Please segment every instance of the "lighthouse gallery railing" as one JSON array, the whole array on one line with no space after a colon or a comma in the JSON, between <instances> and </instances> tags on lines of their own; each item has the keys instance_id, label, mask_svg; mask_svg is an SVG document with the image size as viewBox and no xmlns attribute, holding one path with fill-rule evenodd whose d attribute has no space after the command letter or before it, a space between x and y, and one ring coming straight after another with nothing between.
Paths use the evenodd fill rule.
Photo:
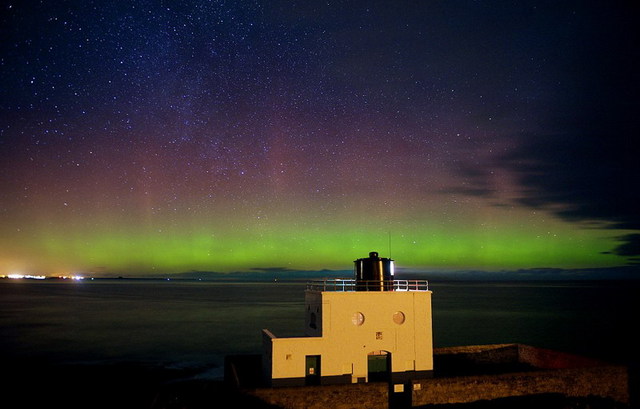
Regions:
<instances>
[{"instance_id":1,"label":"lighthouse gallery railing","mask_svg":"<svg viewBox=\"0 0 640 409\"><path fill-rule=\"evenodd\" d=\"M428 280L394 280L381 282L377 280L369 281L357 281L354 279L327 279L311 281L307 283L306 289L313 291L375 291L380 289L381 284L393 291L428 291Z\"/></svg>"}]
</instances>

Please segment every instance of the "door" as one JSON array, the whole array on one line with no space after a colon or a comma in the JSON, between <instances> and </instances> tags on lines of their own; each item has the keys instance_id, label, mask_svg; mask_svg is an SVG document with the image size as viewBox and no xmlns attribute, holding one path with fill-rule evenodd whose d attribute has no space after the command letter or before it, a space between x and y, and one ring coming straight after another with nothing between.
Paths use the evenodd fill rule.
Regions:
<instances>
[{"instance_id":1,"label":"door","mask_svg":"<svg viewBox=\"0 0 640 409\"><path fill-rule=\"evenodd\" d=\"M388 381L390 378L391 363L390 362L391 354L385 351L377 351L372 353L368 354L368 358L367 362L368 366L368 382L375 382Z\"/></svg>"},{"instance_id":2,"label":"door","mask_svg":"<svg viewBox=\"0 0 640 409\"><path fill-rule=\"evenodd\" d=\"M305 385L320 385L321 369L321 359L320 355L309 355L305 357Z\"/></svg>"}]
</instances>

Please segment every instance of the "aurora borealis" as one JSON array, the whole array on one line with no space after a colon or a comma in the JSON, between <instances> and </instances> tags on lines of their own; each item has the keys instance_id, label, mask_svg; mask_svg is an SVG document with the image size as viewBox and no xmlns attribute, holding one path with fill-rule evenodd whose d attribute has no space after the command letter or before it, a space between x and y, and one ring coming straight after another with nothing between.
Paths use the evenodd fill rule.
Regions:
<instances>
[{"instance_id":1,"label":"aurora borealis","mask_svg":"<svg viewBox=\"0 0 640 409\"><path fill-rule=\"evenodd\" d=\"M16 272L56 273L73 271L106 274L168 274L194 270L225 272L280 268L294 270L349 269L353 260L375 250L386 256L389 251L400 267L413 270L452 269L586 268L620 266L636 262L640 251L637 140L638 50L637 12L629 2L335 1L115 1L13 1L3 6L0 71L0 275Z\"/></svg>"}]
</instances>

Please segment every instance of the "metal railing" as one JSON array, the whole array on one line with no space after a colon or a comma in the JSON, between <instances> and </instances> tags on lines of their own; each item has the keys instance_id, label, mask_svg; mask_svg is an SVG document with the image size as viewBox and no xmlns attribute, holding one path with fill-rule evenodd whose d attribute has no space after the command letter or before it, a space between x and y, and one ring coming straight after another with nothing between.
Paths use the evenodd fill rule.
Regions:
<instances>
[{"instance_id":1,"label":"metal railing","mask_svg":"<svg viewBox=\"0 0 640 409\"><path fill-rule=\"evenodd\" d=\"M357 281L354 279L327 279L307 282L306 290L317 291L345 292L356 291L428 291L428 280L398 280L380 281L376 280L372 281Z\"/></svg>"}]
</instances>

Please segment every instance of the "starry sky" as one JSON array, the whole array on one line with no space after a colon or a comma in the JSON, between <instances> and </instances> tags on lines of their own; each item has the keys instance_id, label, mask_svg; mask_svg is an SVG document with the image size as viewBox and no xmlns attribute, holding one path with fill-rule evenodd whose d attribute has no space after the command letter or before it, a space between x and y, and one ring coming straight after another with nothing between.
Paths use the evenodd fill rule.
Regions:
<instances>
[{"instance_id":1,"label":"starry sky","mask_svg":"<svg viewBox=\"0 0 640 409\"><path fill-rule=\"evenodd\" d=\"M0 25L0 274L25 273L168 274L189 271L233 271L351 269L352 261L374 250L394 258L404 270L493 270L547 267L570 269L622 266L639 262L640 246L638 135L638 12L631 1L294 1L27 0L3 2Z\"/></svg>"}]
</instances>

